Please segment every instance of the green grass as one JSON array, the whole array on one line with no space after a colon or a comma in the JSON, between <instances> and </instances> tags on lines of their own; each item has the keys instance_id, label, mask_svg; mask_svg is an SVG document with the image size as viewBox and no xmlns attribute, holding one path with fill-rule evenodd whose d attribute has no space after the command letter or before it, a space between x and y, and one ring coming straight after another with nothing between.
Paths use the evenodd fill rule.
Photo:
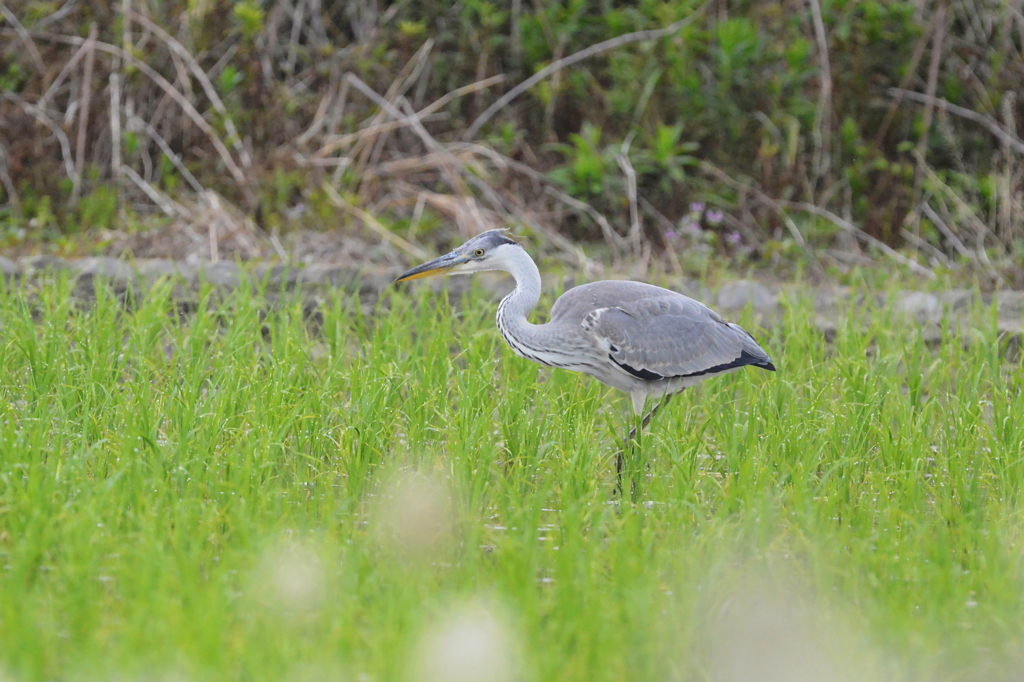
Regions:
<instances>
[{"instance_id":1,"label":"green grass","mask_svg":"<svg viewBox=\"0 0 1024 682\"><path fill-rule=\"evenodd\" d=\"M473 295L454 308L425 289L389 296L375 312L341 296L325 303L315 330L305 321L298 298L268 312L261 294L236 293L217 305L207 295L195 314L179 315L165 286L126 310L104 290L93 307L75 308L65 282L32 293L4 291L0 299L0 667L14 680L185 679L234 680L755 680L1008 680L1024 666L1021 485L1024 480L1024 402L1021 366L1004 358L991 310L975 310L967 347L953 336L936 349L882 311L850 312L830 346L819 336L808 301L788 301L784 322L762 338L780 371L745 371L685 393L657 418L643 443L651 465L640 504L612 502L615 436L626 424L627 400L581 375L544 369L512 355L493 326L494 303ZM477 661L484 667L461 676L444 665Z\"/></svg>"}]
</instances>

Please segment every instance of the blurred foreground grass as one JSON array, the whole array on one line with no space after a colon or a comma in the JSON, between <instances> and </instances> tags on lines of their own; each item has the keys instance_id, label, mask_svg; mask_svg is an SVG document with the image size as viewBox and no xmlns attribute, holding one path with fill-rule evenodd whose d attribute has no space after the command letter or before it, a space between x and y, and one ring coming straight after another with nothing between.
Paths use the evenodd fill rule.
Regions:
<instances>
[{"instance_id":1,"label":"blurred foreground grass","mask_svg":"<svg viewBox=\"0 0 1024 682\"><path fill-rule=\"evenodd\" d=\"M13 680L184 679L283 680L1009 680L1024 667L1020 491L1024 473L1024 404L1019 363L1005 360L990 310L975 310L973 328L935 348L883 311L850 312L831 346L816 331L809 301L789 300L783 324L761 337L781 371L732 375L683 394L655 423L644 443L652 463L640 505L613 502L613 457L627 401L580 375L548 371L511 355L493 326L494 303L472 295L453 308L424 289L393 293L373 315L341 296L324 304L321 319L305 320L300 300L267 311L260 295L242 290L216 305L209 294L194 314L178 315L167 288L158 288L127 310L102 290L94 307L76 310L64 282L33 293L4 291L0 297L0 667Z\"/></svg>"}]
</instances>

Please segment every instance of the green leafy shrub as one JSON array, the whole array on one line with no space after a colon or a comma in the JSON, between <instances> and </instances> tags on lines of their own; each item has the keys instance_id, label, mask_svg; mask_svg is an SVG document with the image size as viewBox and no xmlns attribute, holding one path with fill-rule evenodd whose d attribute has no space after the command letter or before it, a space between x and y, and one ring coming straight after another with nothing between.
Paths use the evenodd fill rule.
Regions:
<instances>
[{"instance_id":1,"label":"green leafy shrub","mask_svg":"<svg viewBox=\"0 0 1024 682\"><path fill-rule=\"evenodd\" d=\"M118 196L116 188L102 184L80 200L78 211L80 224L83 229L107 229L113 226L118 209Z\"/></svg>"},{"instance_id":2,"label":"green leafy shrub","mask_svg":"<svg viewBox=\"0 0 1024 682\"><path fill-rule=\"evenodd\" d=\"M599 195L605 188L609 180L609 175L615 164L610 151L600 148L602 130L592 124L584 124L581 134L570 134L570 144L556 144L551 147L567 157L567 164L552 171L551 177L568 189L571 194L583 197Z\"/></svg>"}]
</instances>

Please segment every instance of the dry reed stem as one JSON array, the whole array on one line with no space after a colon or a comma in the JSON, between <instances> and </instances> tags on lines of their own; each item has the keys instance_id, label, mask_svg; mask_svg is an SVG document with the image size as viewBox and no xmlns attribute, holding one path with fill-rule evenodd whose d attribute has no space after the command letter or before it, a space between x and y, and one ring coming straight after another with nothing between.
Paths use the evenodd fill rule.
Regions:
<instances>
[{"instance_id":1,"label":"dry reed stem","mask_svg":"<svg viewBox=\"0 0 1024 682\"><path fill-rule=\"evenodd\" d=\"M389 230L368 212L347 202L329 183L323 182L321 187L333 205L359 219L385 240L418 259L423 259L427 257L427 253L422 249L412 244Z\"/></svg>"},{"instance_id":2,"label":"dry reed stem","mask_svg":"<svg viewBox=\"0 0 1024 682\"><path fill-rule=\"evenodd\" d=\"M819 0L809 0L811 8L820 62L820 89L812 132L816 150L812 158L813 186L817 184L818 180L827 175L830 169L832 82L827 40Z\"/></svg>"},{"instance_id":3,"label":"dry reed stem","mask_svg":"<svg viewBox=\"0 0 1024 682\"><path fill-rule=\"evenodd\" d=\"M947 6L945 1L941 0L935 16L936 27L933 39L926 91L925 109L921 134L918 142L916 154L917 162L913 192L913 198L915 202L919 199L923 177L923 170L934 111L935 96L942 57L942 51L947 26L946 17Z\"/></svg>"},{"instance_id":4,"label":"dry reed stem","mask_svg":"<svg viewBox=\"0 0 1024 682\"><path fill-rule=\"evenodd\" d=\"M301 35L302 23L304 18L305 0L297 0L293 8L291 32L284 69L285 73L290 77L294 74L295 64L297 57L297 48Z\"/></svg>"},{"instance_id":5,"label":"dry reed stem","mask_svg":"<svg viewBox=\"0 0 1024 682\"><path fill-rule=\"evenodd\" d=\"M637 196L637 184L636 173L629 159L628 152L635 133L631 132L623 142L618 153L615 158L627 181L627 195L629 203L631 225L628 239L633 245L634 255L638 255L641 244L641 226Z\"/></svg>"},{"instance_id":6,"label":"dry reed stem","mask_svg":"<svg viewBox=\"0 0 1024 682\"><path fill-rule=\"evenodd\" d=\"M825 209L807 202L799 202L783 200L776 202L781 206L793 208L819 216L824 218L838 227L852 234L869 245L873 246L894 260L906 266L916 273L923 275L933 280L937 279L935 272L898 252L876 238L871 236L850 222Z\"/></svg>"},{"instance_id":7,"label":"dry reed stem","mask_svg":"<svg viewBox=\"0 0 1024 682\"><path fill-rule=\"evenodd\" d=\"M977 255L977 259L985 268L990 277L997 282L1003 282L1002 278L993 266L985 248L985 240L990 231L987 225L979 219L972 208L929 167L924 165L924 169L931 181L945 192L953 200L961 214L967 217L974 228L977 244L974 251Z\"/></svg>"},{"instance_id":8,"label":"dry reed stem","mask_svg":"<svg viewBox=\"0 0 1024 682\"><path fill-rule=\"evenodd\" d=\"M66 172L72 182L78 184L80 180L74 164L70 142L61 127L56 123L41 109L24 100L13 93L5 92L1 96L11 101L18 103L24 110L38 121L50 129L60 144Z\"/></svg>"},{"instance_id":9,"label":"dry reed stem","mask_svg":"<svg viewBox=\"0 0 1024 682\"><path fill-rule=\"evenodd\" d=\"M529 166L507 157L484 145L476 143L461 142L450 145L450 150L470 149L479 155L489 159L495 167L501 170L513 170L526 176L540 185L545 187L544 192L581 214L588 216L599 226L605 239L612 248L619 252L629 251L629 243L613 229L607 218L588 203L565 194L551 178Z\"/></svg>"},{"instance_id":10,"label":"dry reed stem","mask_svg":"<svg viewBox=\"0 0 1024 682\"><path fill-rule=\"evenodd\" d=\"M419 136L427 148L438 153L442 157L441 170L455 193L472 200L472 194L463 182L462 175L467 174L463 165L447 148L439 143L428 133L420 120L412 110L411 105L402 97L402 104L412 121L410 125L415 133ZM389 106L389 114L398 119L402 118L401 111ZM474 176L470 176L471 181Z\"/></svg>"},{"instance_id":11,"label":"dry reed stem","mask_svg":"<svg viewBox=\"0 0 1024 682\"><path fill-rule=\"evenodd\" d=\"M887 92L891 98L902 96L908 100L923 104L931 104L939 106L946 111L960 117L979 123L1011 148L1019 153L1024 154L1024 143L1010 132L1006 130L996 121L989 117L966 108L955 105L942 98L936 97L930 97L926 94L897 88L889 88Z\"/></svg>"},{"instance_id":12,"label":"dry reed stem","mask_svg":"<svg viewBox=\"0 0 1024 682\"><path fill-rule=\"evenodd\" d=\"M977 261L976 255L970 251L952 231L930 205L927 201L921 203L920 208L933 223L961 255L968 258L973 261Z\"/></svg>"},{"instance_id":13,"label":"dry reed stem","mask_svg":"<svg viewBox=\"0 0 1024 682\"><path fill-rule=\"evenodd\" d=\"M95 45L98 33L98 27L95 21L90 24L89 38L83 48L86 54L83 78L82 97L78 125L75 162L78 179L73 185L70 203L72 207L77 205L81 195L81 177L84 167L84 159L91 101L93 72L95 57Z\"/></svg>"},{"instance_id":14,"label":"dry reed stem","mask_svg":"<svg viewBox=\"0 0 1024 682\"><path fill-rule=\"evenodd\" d=\"M701 170L713 176L738 191L752 193L759 201L775 211L783 221L794 240L806 252L810 253L806 240L795 223L779 203L753 186L735 179L710 162L704 161L700 165Z\"/></svg>"},{"instance_id":15,"label":"dry reed stem","mask_svg":"<svg viewBox=\"0 0 1024 682\"><path fill-rule=\"evenodd\" d=\"M379 133L393 130L411 125L414 117L410 116L404 118L374 125L329 141L313 155L319 157L326 156L351 143ZM504 75L497 75L457 89L448 93L415 114L421 121L426 121L435 112L455 99L505 81Z\"/></svg>"},{"instance_id":16,"label":"dry reed stem","mask_svg":"<svg viewBox=\"0 0 1024 682\"><path fill-rule=\"evenodd\" d=\"M9 172L6 159L7 157L6 148L1 140L0 143L0 182L2 182L9 202L16 212L20 214L21 210L21 202Z\"/></svg>"},{"instance_id":17,"label":"dry reed stem","mask_svg":"<svg viewBox=\"0 0 1024 682\"><path fill-rule=\"evenodd\" d=\"M952 264L946 254L926 240L902 227L899 230L899 234L916 247L925 251L934 259L946 267L952 267Z\"/></svg>"},{"instance_id":18,"label":"dry reed stem","mask_svg":"<svg viewBox=\"0 0 1024 682\"><path fill-rule=\"evenodd\" d=\"M294 146L303 146L318 133L326 121L326 114L330 104L336 96L338 91L337 72L337 62L332 63L331 76L331 81L327 93L322 97L309 128L294 141Z\"/></svg>"},{"instance_id":19,"label":"dry reed stem","mask_svg":"<svg viewBox=\"0 0 1024 682\"><path fill-rule=\"evenodd\" d=\"M161 135L147 122L135 115L128 112L122 106L122 110L129 118L129 122L134 128L142 130L152 139L194 190L201 194L206 191L183 162L180 156L175 152Z\"/></svg>"},{"instance_id":20,"label":"dry reed stem","mask_svg":"<svg viewBox=\"0 0 1024 682\"><path fill-rule=\"evenodd\" d=\"M204 70L200 66L194 56L178 41L156 24L140 13L129 10L129 14L125 16L125 23L130 18L134 19L151 31L188 65L189 69L200 83L208 99L221 117L228 135L228 139L234 147L239 156L243 168L250 168L252 164L251 159L243 144L231 117Z\"/></svg>"},{"instance_id":21,"label":"dry reed stem","mask_svg":"<svg viewBox=\"0 0 1024 682\"><path fill-rule=\"evenodd\" d=\"M648 200L641 196L639 197L641 206L648 215L654 219L655 223L658 227L667 254L673 267L673 271L677 274L682 274L684 271L674 247L668 235L668 231L676 229L672 222L653 206Z\"/></svg>"},{"instance_id":22,"label":"dry reed stem","mask_svg":"<svg viewBox=\"0 0 1024 682\"><path fill-rule=\"evenodd\" d=\"M110 117L111 139L111 167L113 180L117 185L120 196L120 189L119 174L121 166L121 132L120 109L120 74L116 67L109 75L110 91Z\"/></svg>"},{"instance_id":23,"label":"dry reed stem","mask_svg":"<svg viewBox=\"0 0 1024 682\"><path fill-rule=\"evenodd\" d=\"M246 178L226 147L217 134L182 93L173 86L160 74L144 62L114 45L97 40L96 49L125 60L149 78L179 105L188 118L206 135L250 204L256 204L255 196L247 183ZM86 39L66 35L39 33L34 36L49 41L75 45L84 45ZM111 74L113 86L116 74ZM0 30L1 34L8 30ZM73 178L73 174L68 175Z\"/></svg>"},{"instance_id":24,"label":"dry reed stem","mask_svg":"<svg viewBox=\"0 0 1024 682\"><path fill-rule=\"evenodd\" d=\"M904 91L917 74L917 68L924 53L935 26L936 15L933 15L929 24L923 33L915 48L905 74L901 80L898 90ZM902 91L890 104L874 138L873 147L880 147L891 123L903 99Z\"/></svg>"},{"instance_id":25,"label":"dry reed stem","mask_svg":"<svg viewBox=\"0 0 1024 682\"><path fill-rule=\"evenodd\" d=\"M178 104L186 115L207 137L227 167L233 178L250 203L255 203L255 197L247 184L245 176L218 135L183 94L172 85L165 78L146 63L114 45L97 40L96 49L120 58L131 64L150 79ZM75 45L84 45L86 39L59 34L37 33L34 37L50 41ZM0 31L6 34L6 29Z\"/></svg>"},{"instance_id":26,"label":"dry reed stem","mask_svg":"<svg viewBox=\"0 0 1024 682\"><path fill-rule=\"evenodd\" d=\"M121 173L127 176L167 215L172 217L179 215L186 219L191 219L191 212L185 207L171 199L151 184L147 182L133 169L125 164L120 167Z\"/></svg>"},{"instance_id":27,"label":"dry reed stem","mask_svg":"<svg viewBox=\"0 0 1024 682\"><path fill-rule=\"evenodd\" d=\"M42 77L45 77L46 69L40 53L33 40L32 36L15 15L7 8L6 4L0 1L0 12L14 27L14 31L18 37L22 40L36 69Z\"/></svg>"},{"instance_id":28,"label":"dry reed stem","mask_svg":"<svg viewBox=\"0 0 1024 682\"><path fill-rule=\"evenodd\" d=\"M425 60L433 46L433 40L428 39L404 66L383 97L360 80L361 87L348 77L354 74L347 72L344 78L345 82L354 85L381 108L373 117L369 128L383 123L386 119L388 114L387 107L380 105L382 101L393 107L392 102L403 93L405 88L411 83L409 79L410 75L417 70L417 64ZM361 183L362 172L369 163L379 137L375 135L364 141L356 167L355 174ZM404 116L392 116L398 121Z\"/></svg>"},{"instance_id":29,"label":"dry reed stem","mask_svg":"<svg viewBox=\"0 0 1024 682\"><path fill-rule=\"evenodd\" d=\"M89 45L88 41L75 51L72 57L64 66L57 76L37 102L37 106L45 108L49 98L53 96L61 86L66 78L84 57L88 53L92 51L93 47Z\"/></svg>"}]
</instances>

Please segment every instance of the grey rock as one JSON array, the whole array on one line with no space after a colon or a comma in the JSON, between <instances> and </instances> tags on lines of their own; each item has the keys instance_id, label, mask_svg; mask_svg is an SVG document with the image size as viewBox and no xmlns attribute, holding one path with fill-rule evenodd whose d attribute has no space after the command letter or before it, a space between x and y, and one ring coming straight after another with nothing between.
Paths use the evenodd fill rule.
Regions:
<instances>
[{"instance_id":1,"label":"grey rock","mask_svg":"<svg viewBox=\"0 0 1024 682\"><path fill-rule=\"evenodd\" d=\"M838 334L838 324L835 320L823 315L818 315L816 319L816 325L819 331L824 337L825 341L830 344L834 342Z\"/></svg>"},{"instance_id":2,"label":"grey rock","mask_svg":"<svg viewBox=\"0 0 1024 682\"><path fill-rule=\"evenodd\" d=\"M194 269L182 262L169 259L144 259L135 262L138 279L144 288L149 289L160 283L166 282L171 283L170 298L186 309L192 305L196 288L197 274Z\"/></svg>"},{"instance_id":3,"label":"grey rock","mask_svg":"<svg viewBox=\"0 0 1024 682\"><path fill-rule=\"evenodd\" d=\"M995 296L998 303L999 315L1006 317L1011 317L1018 318L1024 315L1024 292L1018 291L1000 291Z\"/></svg>"},{"instance_id":4,"label":"grey rock","mask_svg":"<svg viewBox=\"0 0 1024 682\"><path fill-rule=\"evenodd\" d=\"M998 325L998 332L1001 339L1004 344L1007 356L1010 360L1015 362L1020 360L1024 343L1024 322L1001 320Z\"/></svg>"},{"instance_id":5,"label":"grey rock","mask_svg":"<svg viewBox=\"0 0 1024 682\"><path fill-rule=\"evenodd\" d=\"M955 289L946 292L942 292L939 297L943 305L950 310L956 312L960 312L968 310L979 301L974 291L962 289Z\"/></svg>"},{"instance_id":6,"label":"grey rock","mask_svg":"<svg viewBox=\"0 0 1024 682\"><path fill-rule=\"evenodd\" d=\"M27 257L21 261L23 270L26 275L32 275L44 272L55 272L69 269L69 263L64 259L59 257L47 255Z\"/></svg>"},{"instance_id":7,"label":"grey rock","mask_svg":"<svg viewBox=\"0 0 1024 682\"><path fill-rule=\"evenodd\" d=\"M814 305L817 312L821 313L838 311L842 306L850 301L851 295L850 287L824 285L813 289Z\"/></svg>"},{"instance_id":8,"label":"grey rock","mask_svg":"<svg viewBox=\"0 0 1024 682\"><path fill-rule=\"evenodd\" d=\"M724 310L731 311L743 310L748 304L752 305L754 311L763 314L772 314L778 310L778 296L763 285L755 281L749 280L740 280L725 284L719 290L717 302L718 307Z\"/></svg>"},{"instance_id":9,"label":"grey rock","mask_svg":"<svg viewBox=\"0 0 1024 682\"><path fill-rule=\"evenodd\" d=\"M191 279L193 274L192 269L181 263L168 259L147 259L137 261L135 265L139 277L149 282L154 282L162 278L174 278L181 277L187 280Z\"/></svg>"},{"instance_id":10,"label":"grey rock","mask_svg":"<svg viewBox=\"0 0 1024 682\"><path fill-rule=\"evenodd\" d=\"M298 271L295 282L305 288L311 287L327 289L331 288L349 290L357 289L361 274L361 269L357 267L332 264L315 264Z\"/></svg>"},{"instance_id":11,"label":"grey rock","mask_svg":"<svg viewBox=\"0 0 1024 682\"><path fill-rule=\"evenodd\" d=\"M113 291L118 294L123 294L134 287L137 282L137 276L135 270L128 264L115 258L105 257L91 257L70 261L69 265L76 278L76 290L78 295L89 298L95 295L97 285L103 283L110 286Z\"/></svg>"},{"instance_id":12,"label":"grey rock","mask_svg":"<svg viewBox=\"0 0 1024 682\"><path fill-rule=\"evenodd\" d=\"M716 300L712 291L706 286L696 279L683 279L668 287L677 292L701 302L708 304Z\"/></svg>"},{"instance_id":13,"label":"grey rock","mask_svg":"<svg viewBox=\"0 0 1024 682\"><path fill-rule=\"evenodd\" d=\"M376 297L382 294L393 284L397 274L390 268L367 268L360 271L356 279L360 296Z\"/></svg>"},{"instance_id":14,"label":"grey rock","mask_svg":"<svg viewBox=\"0 0 1024 682\"><path fill-rule=\"evenodd\" d=\"M255 267L253 272L256 280L267 285L268 289L273 290L280 289L282 286L288 290L294 289L299 280L299 275L300 269L296 266L292 265L274 264L260 264Z\"/></svg>"},{"instance_id":15,"label":"grey rock","mask_svg":"<svg viewBox=\"0 0 1024 682\"><path fill-rule=\"evenodd\" d=\"M92 257L70 261L70 267L79 277L92 279L103 278L114 282L125 283L132 281L136 276L136 271L127 263L119 259L107 257Z\"/></svg>"},{"instance_id":16,"label":"grey rock","mask_svg":"<svg viewBox=\"0 0 1024 682\"><path fill-rule=\"evenodd\" d=\"M944 309L943 303L937 295L925 292L903 291L896 293L892 301L892 307L896 311L915 318L919 322L938 322L942 320Z\"/></svg>"},{"instance_id":17,"label":"grey rock","mask_svg":"<svg viewBox=\"0 0 1024 682\"><path fill-rule=\"evenodd\" d=\"M937 322L928 321L919 328L922 340L929 348L935 348L941 345L943 337L943 329Z\"/></svg>"},{"instance_id":18,"label":"grey rock","mask_svg":"<svg viewBox=\"0 0 1024 682\"><path fill-rule=\"evenodd\" d=\"M0 256L0 271L5 279L9 280L18 277L21 273L20 267L13 261L3 256Z\"/></svg>"},{"instance_id":19,"label":"grey rock","mask_svg":"<svg viewBox=\"0 0 1024 682\"><path fill-rule=\"evenodd\" d=\"M202 268L202 272L208 282L216 286L228 289L237 289L241 282L243 273L237 262L232 261L220 261L218 262L205 264Z\"/></svg>"}]
</instances>

